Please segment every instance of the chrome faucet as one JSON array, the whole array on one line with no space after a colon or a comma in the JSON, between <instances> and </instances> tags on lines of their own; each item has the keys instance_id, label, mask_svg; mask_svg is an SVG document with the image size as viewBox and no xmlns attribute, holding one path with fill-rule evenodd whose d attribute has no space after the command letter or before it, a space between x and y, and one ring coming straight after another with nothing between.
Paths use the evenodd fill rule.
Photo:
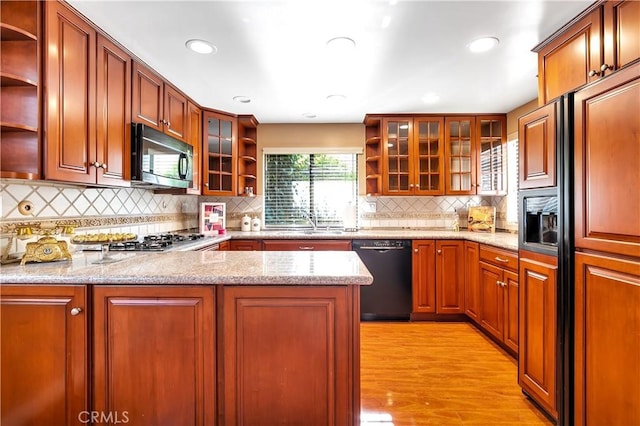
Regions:
<instances>
[{"instance_id":1,"label":"chrome faucet","mask_svg":"<svg viewBox=\"0 0 640 426\"><path fill-rule=\"evenodd\" d=\"M312 230L315 231L317 230L317 218L310 212L303 212L303 215L307 222L312 226Z\"/></svg>"}]
</instances>

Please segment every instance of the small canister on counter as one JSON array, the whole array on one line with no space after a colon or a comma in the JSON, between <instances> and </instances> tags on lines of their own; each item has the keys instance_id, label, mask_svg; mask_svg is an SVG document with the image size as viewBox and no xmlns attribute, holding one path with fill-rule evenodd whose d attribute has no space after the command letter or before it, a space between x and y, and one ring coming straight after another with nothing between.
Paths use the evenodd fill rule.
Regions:
<instances>
[{"instance_id":1,"label":"small canister on counter","mask_svg":"<svg viewBox=\"0 0 640 426\"><path fill-rule=\"evenodd\" d=\"M261 221L258 217L254 217L251 221L251 231L257 232L261 230Z\"/></svg>"},{"instance_id":2,"label":"small canister on counter","mask_svg":"<svg viewBox=\"0 0 640 426\"><path fill-rule=\"evenodd\" d=\"M251 219L249 215L245 214L241 219L241 231L246 232L252 231L251 230Z\"/></svg>"}]
</instances>

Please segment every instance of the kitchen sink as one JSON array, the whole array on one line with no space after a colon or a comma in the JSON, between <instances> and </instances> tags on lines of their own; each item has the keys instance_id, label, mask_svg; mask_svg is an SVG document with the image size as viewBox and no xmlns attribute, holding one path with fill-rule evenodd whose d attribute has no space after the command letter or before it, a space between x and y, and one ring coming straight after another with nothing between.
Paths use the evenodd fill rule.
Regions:
<instances>
[{"instance_id":1,"label":"kitchen sink","mask_svg":"<svg viewBox=\"0 0 640 426\"><path fill-rule=\"evenodd\" d=\"M303 235L301 236L308 235L340 235L344 232L340 230L324 229L318 229L314 230L308 229L302 229L300 230L294 230L278 231L274 233L277 235Z\"/></svg>"}]
</instances>

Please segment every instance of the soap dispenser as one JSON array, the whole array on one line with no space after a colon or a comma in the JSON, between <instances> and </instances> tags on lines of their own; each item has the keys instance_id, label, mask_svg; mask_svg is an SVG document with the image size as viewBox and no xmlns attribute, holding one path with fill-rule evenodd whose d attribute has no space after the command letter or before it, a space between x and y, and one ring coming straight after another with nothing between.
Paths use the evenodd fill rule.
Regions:
<instances>
[{"instance_id":1,"label":"soap dispenser","mask_svg":"<svg viewBox=\"0 0 640 426\"><path fill-rule=\"evenodd\" d=\"M251 218L249 215L245 214L241 219L241 231L246 232L252 231L251 230Z\"/></svg>"}]
</instances>

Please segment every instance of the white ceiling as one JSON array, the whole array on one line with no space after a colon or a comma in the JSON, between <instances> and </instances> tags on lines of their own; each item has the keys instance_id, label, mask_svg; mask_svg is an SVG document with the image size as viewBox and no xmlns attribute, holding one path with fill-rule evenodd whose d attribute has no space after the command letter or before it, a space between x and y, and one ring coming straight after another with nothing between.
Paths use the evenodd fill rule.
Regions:
<instances>
[{"instance_id":1,"label":"white ceiling","mask_svg":"<svg viewBox=\"0 0 640 426\"><path fill-rule=\"evenodd\" d=\"M272 1L268 0L230 1L103 1L69 0L73 6L201 105L238 114L254 114L260 123L360 123L366 113L439 112L504 113L535 98L537 94L537 56L531 49L588 6L592 1L492 1L314 0ZM473 54L466 47L474 38L488 35L501 39L498 47L489 52ZM350 37L356 42L356 48L346 55L331 53L325 43L334 37ZM218 48L217 53L203 56L185 49L185 41L195 38L208 40ZM427 105L422 98L431 94L439 96L439 102ZM233 96L248 96L252 101L244 105L233 101ZM342 93L347 100L331 102L326 96ZM304 118L303 113L314 113L315 119Z\"/></svg>"}]
</instances>

